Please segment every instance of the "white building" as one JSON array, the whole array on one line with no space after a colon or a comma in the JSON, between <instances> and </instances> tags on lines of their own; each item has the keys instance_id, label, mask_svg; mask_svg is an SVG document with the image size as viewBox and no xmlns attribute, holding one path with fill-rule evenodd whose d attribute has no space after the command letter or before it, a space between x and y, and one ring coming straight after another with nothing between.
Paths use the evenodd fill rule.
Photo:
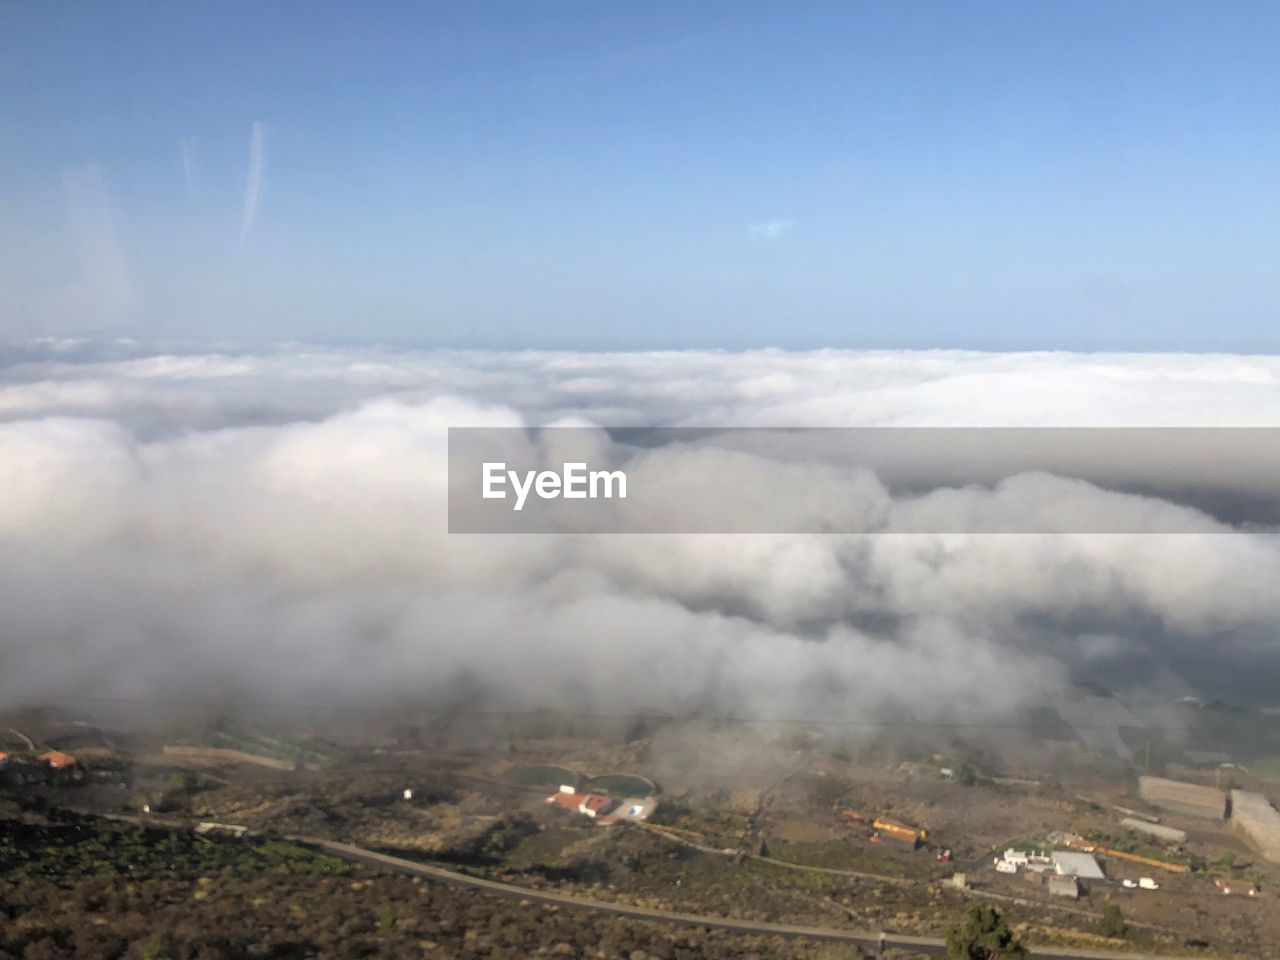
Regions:
<instances>
[{"instance_id":1,"label":"white building","mask_svg":"<svg viewBox=\"0 0 1280 960\"><path fill-rule=\"evenodd\" d=\"M1076 877L1084 879L1104 879L1104 873L1095 858L1090 854L1072 851L1054 851L1051 856L1055 875L1063 877Z\"/></svg>"}]
</instances>

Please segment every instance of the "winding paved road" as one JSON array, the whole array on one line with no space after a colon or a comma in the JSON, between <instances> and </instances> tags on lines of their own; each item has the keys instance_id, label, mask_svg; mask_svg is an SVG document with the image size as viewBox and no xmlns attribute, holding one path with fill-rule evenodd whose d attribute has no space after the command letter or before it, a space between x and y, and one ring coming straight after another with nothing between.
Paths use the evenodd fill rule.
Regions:
<instances>
[{"instance_id":1,"label":"winding paved road","mask_svg":"<svg viewBox=\"0 0 1280 960\"><path fill-rule=\"evenodd\" d=\"M573 896L499 882L333 840L303 835L284 835L287 841L337 857L434 881L477 890L509 899L677 925L727 930L747 934L853 944L874 949L882 945L931 956L943 956L947 953L943 938L920 937L875 931L801 926L662 910ZM1179 960L1165 955L1103 951L1072 950L1054 947L1036 947L1030 947L1034 960ZM149 817L78 811L85 814L115 821L171 829L189 829L192 823Z\"/></svg>"},{"instance_id":2,"label":"winding paved road","mask_svg":"<svg viewBox=\"0 0 1280 960\"><path fill-rule=\"evenodd\" d=\"M337 857L439 882L475 889L506 898L672 924L727 930L749 934L848 943L875 949L881 944L926 955L942 956L946 954L945 941L940 938L917 937L873 931L800 926L659 910L633 905L602 901L533 889L481 878L331 840L296 835L287 837L290 841ZM1150 954L1071 950L1051 947L1031 947L1034 960L1173 960Z\"/></svg>"}]
</instances>

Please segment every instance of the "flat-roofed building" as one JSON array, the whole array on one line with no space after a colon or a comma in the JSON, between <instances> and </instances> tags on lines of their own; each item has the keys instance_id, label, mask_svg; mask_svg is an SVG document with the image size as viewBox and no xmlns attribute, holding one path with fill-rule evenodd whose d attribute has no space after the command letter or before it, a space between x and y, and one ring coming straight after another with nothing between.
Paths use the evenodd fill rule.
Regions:
<instances>
[{"instance_id":1,"label":"flat-roofed building","mask_svg":"<svg viewBox=\"0 0 1280 960\"><path fill-rule=\"evenodd\" d=\"M1262 794L1234 789L1231 793L1231 827L1250 841L1264 858L1274 863L1280 863L1280 814Z\"/></svg>"},{"instance_id":2,"label":"flat-roofed building","mask_svg":"<svg viewBox=\"0 0 1280 960\"><path fill-rule=\"evenodd\" d=\"M1050 896L1064 896L1074 899L1080 896L1080 888L1077 879L1073 876L1055 876L1049 876L1048 884Z\"/></svg>"},{"instance_id":3,"label":"flat-roofed building","mask_svg":"<svg viewBox=\"0 0 1280 960\"><path fill-rule=\"evenodd\" d=\"M1090 854L1082 852L1070 851L1054 851L1051 856L1053 864L1054 872L1058 877L1076 877L1088 879L1104 879L1104 874L1096 859Z\"/></svg>"},{"instance_id":4,"label":"flat-roofed building","mask_svg":"<svg viewBox=\"0 0 1280 960\"><path fill-rule=\"evenodd\" d=\"M616 818L622 820L641 821L647 819L656 808L657 802L656 797L624 798L612 815Z\"/></svg>"},{"instance_id":5,"label":"flat-roofed building","mask_svg":"<svg viewBox=\"0 0 1280 960\"><path fill-rule=\"evenodd\" d=\"M1210 819L1224 819L1226 815L1226 795L1224 791L1211 787L1186 782L1151 776L1140 776L1139 781L1139 795L1147 803L1182 814Z\"/></svg>"}]
</instances>

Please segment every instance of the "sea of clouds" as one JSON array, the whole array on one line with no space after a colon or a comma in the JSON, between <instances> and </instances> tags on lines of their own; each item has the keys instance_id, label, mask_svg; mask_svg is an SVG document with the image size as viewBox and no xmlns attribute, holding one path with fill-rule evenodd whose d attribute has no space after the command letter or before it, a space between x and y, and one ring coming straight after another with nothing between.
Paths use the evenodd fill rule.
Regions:
<instances>
[{"instance_id":1,"label":"sea of clouds","mask_svg":"<svg viewBox=\"0 0 1280 960\"><path fill-rule=\"evenodd\" d=\"M1280 537L1266 529L1222 535L1220 522L1172 504L1088 487L1100 510L1162 512L1198 532L1173 535L875 535L462 536L446 531L447 427L576 424L641 427L997 426L1280 427L1280 356L859 351L598 353L449 351L288 344L251 347L45 341L0 347L0 695L11 701L90 696L308 703L428 703L461 695L518 707L572 704L586 711L697 710L747 716L996 718L1089 676L1164 699L1213 687L1257 693L1280 674ZM804 509L818 514L853 510L867 495L867 478L778 462L755 450L734 470L741 483L706 509L761 509L758 491L773 483L811 491ZM1025 508L1026 485L981 493L986 516ZM970 494L937 508L974 509ZM696 458L679 462L696 481Z\"/></svg>"}]
</instances>

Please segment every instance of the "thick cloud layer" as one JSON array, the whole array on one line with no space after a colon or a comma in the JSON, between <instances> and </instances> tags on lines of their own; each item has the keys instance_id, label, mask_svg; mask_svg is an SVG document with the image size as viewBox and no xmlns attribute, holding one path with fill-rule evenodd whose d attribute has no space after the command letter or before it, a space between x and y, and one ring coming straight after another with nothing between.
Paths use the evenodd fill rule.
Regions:
<instances>
[{"instance_id":1,"label":"thick cloud layer","mask_svg":"<svg viewBox=\"0 0 1280 960\"><path fill-rule=\"evenodd\" d=\"M1221 524L1185 508L1078 484L1069 490L1105 511L1154 511L1204 535L1148 536L449 536L445 525L446 427L592 423L614 426L1280 426L1280 357L861 352L596 354L439 352L286 346L248 351L59 342L11 347L0 377L0 557L0 696L13 697L235 697L272 702L402 703L474 695L517 706L570 705L589 711L688 710L776 717L996 717L1089 675L1170 694L1209 684L1248 684L1280 673L1280 545L1270 532L1215 536ZM757 509L769 483L803 484L811 513L899 508L875 477L778 463L757 451L743 457L740 486L705 509ZM1032 476L988 492L952 492L926 506L1003 517L1075 481Z\"/></svg>"}]
</instances>

